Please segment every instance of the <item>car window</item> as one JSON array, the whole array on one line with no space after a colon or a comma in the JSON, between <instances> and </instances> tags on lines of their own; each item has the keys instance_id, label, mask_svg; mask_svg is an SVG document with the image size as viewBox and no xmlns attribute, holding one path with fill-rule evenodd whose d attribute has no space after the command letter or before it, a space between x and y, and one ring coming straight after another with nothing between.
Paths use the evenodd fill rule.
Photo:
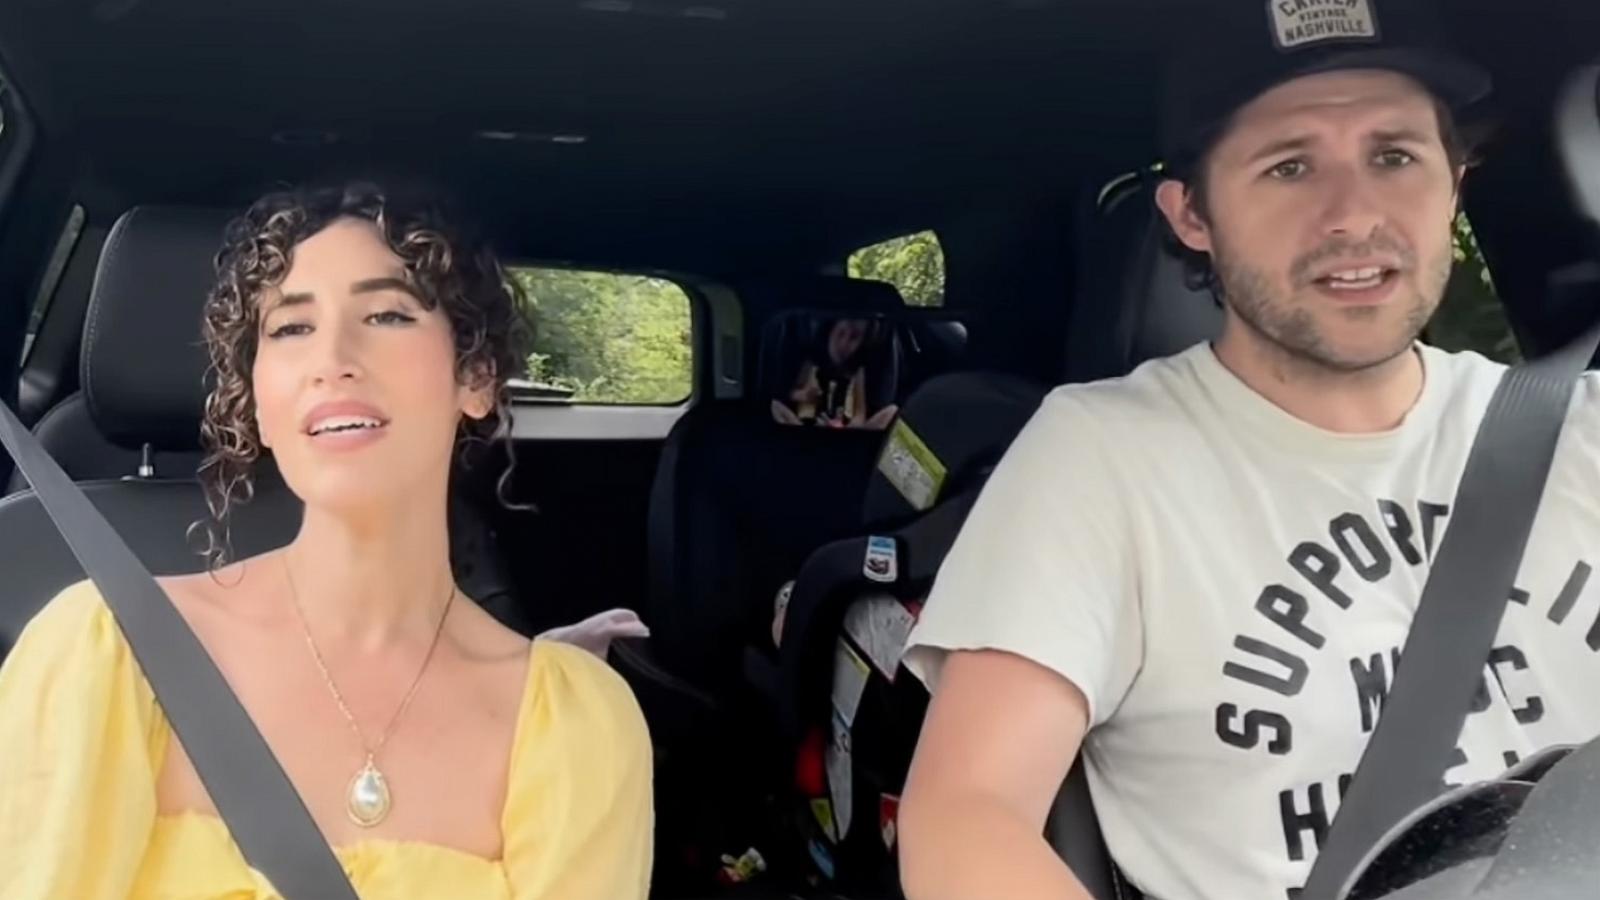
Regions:
<instances>
[{"instance_id":1,"label":"car window","mask_svg":"<svg viewBox=\"0 0 1600 900\"><path fill-rule=\"evenodd\" d=\"M909 305L923 307L943 306L945 290L945 258L939 239L934 231L922 231L894 238L858 249L847 259L847 273L850 277L884 281L895 285Z\"/></svg>"},{"instance_id":2,"label":"car window","mask_svg":"<svg viewBox=\"0 0 1600 900\"><path fill-rule=\"evenodd\" d=\"M1468 219L1464 213L1457 217L1453 237L1455 265L1439 308L1426 330L1429 343L1450 351L1470 350L1511 365L1521 360L1520 350L1505 315L1504 307L1496 291L1493 279Z\"/></svg>"},{"instance_id":3,"label":"car window","mask_svg":"<svg viewBox=\"0 0 1600 900\"><path fill-rule=\"evenodd\" d=\"M618 405L677 405L689 399L693 389L693 303L687 290L668 279L632 274L543 267L519 266L509 270L525 293L534 327L534 343L526 378L513 383L520 399Z\"/></svg>"}]
</instances>

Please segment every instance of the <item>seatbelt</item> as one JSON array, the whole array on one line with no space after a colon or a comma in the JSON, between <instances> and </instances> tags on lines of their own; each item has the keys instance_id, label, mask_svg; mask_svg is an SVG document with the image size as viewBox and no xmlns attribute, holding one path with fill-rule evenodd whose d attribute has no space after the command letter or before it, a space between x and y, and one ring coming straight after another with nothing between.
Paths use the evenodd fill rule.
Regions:
<instances>
[{"instance_id":1,"label":"seatbelt","mask_svg":"<svg viewBox=\"0 0 1600 900\"><path fill-rule=\"evenodd\" d=\"M7 406L0 401L0 439L113 614L168 720L246 861L289 900L357 900L357 896L332 851L267 744L188 625L142 563Z\"/></svg>"},{"instance_id":2,"label":"seatbelt","mask_svg":"<svg viewBox=\"0 0 1600 900\"><path fill-rule=\"evenodd\" d=\"M1310 873L1302 900L1331 900L1343 896L1368 850L1408 813L1436 796L1450 751L1455 747L1517 575L1575 387L1600 345L1599 324L1561 351L1507 369L1481 422L1459 484L1449 524L1421 596L1398 667L1379 720Z\"/></svg>"}]
</instances>

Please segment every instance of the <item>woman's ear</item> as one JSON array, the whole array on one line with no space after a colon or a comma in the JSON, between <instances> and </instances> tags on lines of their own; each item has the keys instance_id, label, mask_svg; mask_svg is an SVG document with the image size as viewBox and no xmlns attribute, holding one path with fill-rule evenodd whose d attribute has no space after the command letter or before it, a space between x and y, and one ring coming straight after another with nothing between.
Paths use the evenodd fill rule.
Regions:
<instances>
[{"instance_id":1,"label":"woman's ear","mask_svg":"<svg viewBox=\"0 0 1600 900\"><path fill-rule=\"evenodd\" d=\"M494 410L494 402L491 389L476 389L469 392L462 405L462 412L468 417L475 420L481 420L489 416Z\"/></svg>"},{"instance_id":2,"label":"woman's ear","mask_svg":"<svg viewBox=\"0 0 1600 900\"><path fill-rule=\"evenodd\" d=\"M493 413L496 406L497 387L492 364L481 361L465 370L461 383L461 409L463 414L474 420L481 420Z\"/></svg>"}]
</instances>

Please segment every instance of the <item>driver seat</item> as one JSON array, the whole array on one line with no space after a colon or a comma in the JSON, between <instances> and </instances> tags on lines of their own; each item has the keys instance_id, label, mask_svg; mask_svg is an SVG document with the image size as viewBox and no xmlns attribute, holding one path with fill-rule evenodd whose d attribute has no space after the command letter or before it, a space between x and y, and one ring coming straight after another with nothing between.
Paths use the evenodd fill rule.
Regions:
<instances>
[{"instance_id":1,"label":"driver seat","mask_svg":"<svg viewBox=\"0 0 1600 900\"><path fill-rule=\"evenodd\" d=\"M1067 381L1083 382L1124 376L1146 360L1172 355L1221 334L1224 312L1209 293L1189 286L1181 261L1165 249L1168 231L1154 203L1155 176L1143 174L1122 179L1088 210L1078 262L1081 290L1070 316ZM1046 827L1047 839L1096 900L1139 900L1143 895L1127 881L1113 861L1100 830L1081 760L1071 771L1052 808Z\"/></svg>"}]
</instances>

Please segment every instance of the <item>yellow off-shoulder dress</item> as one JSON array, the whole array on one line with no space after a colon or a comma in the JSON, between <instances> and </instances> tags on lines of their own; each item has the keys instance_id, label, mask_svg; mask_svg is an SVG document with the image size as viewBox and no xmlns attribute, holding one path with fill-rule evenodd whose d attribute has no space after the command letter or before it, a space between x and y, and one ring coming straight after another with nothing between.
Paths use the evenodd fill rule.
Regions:
<instances>
[{"instance_id":1,"label":"yellow off-shoulder dress","mask_svg":"<svg viewBox=\"0 0 1600 900\"><path fill-rule=\"evenodd\" d=\"M157 814L156 784L172 732L99 591L85 581L63 591L30 623L0 669L0 898L7 900L274 900L282 895L246 863L220 819L203 813ZM604 662L582 648L539 639L534 644L514 741L507 797L502 815L503 855L498 861L420 842L372 840L334 849L362 900L401 898L471 898L481 900L643 900L648 893L652 849L651 746L643 719L628 686Z\"/></svg>"}]
</instances>

